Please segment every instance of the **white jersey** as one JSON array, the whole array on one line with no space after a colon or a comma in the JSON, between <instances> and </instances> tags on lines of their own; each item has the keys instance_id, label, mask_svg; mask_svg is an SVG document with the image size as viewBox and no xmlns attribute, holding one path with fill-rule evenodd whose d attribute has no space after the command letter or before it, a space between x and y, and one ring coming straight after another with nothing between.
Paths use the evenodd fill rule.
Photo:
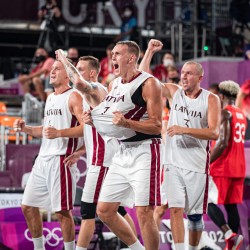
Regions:
<instances>
[{"instance_id":1,"label":"white jersey","mask_svg":"<svg viewBox=\"0 0 250 250\"><path fill-rule=\"evenodd\" d=\"M171 137L167 135L166 138L165 151L164 164L169 164L181 168L193 171L198 172L204 173L208 171L209 161L209 141L195 138L188 135L175 135ZM195 99L191 99L185 95L184 89L178 89L174 95L172 105L168 127L175 125L192 128L208 128L208 97L210 92L204 89L203 88L199 96Z\"/></svg>"},{"instance_id":2,"label":"white jersey","mask_svg":"<svg viewBox=\"0 0 250 250\"><path fill-rule=\"evenodd\" d=\"M92 165L97 166L103 166L108 167L111 163L113 156L119 145L117 140L115 139L111 139L109 140L105 138L105 139L97 132L96 128L86 124L84 126L84 138L86 149L87 161L87 165L90 166ZM83 102L83 107L84 111L90 110L91 108L84 97ZM96 84L100 85L102 87L104 86L97 82Z\"/></svg>"},{"instance_id":3,"label":"white jersey","mask_svg":"<svg viewBox=\"0 0 250 250\"><path fill-rule=\"evenodd\" d=\"M44 113L44 121L43 128L47 127L52 126L58 129L64 129L74 127L79 125L77 118L70 112L68 103L71 93L78 90L70 89L61 94L55 95L55 93L50 94L46 102ZM64 137L52 139L48 139L43 136L39 154L41 156L71 155L77 148L82 145L82 140L75 138L68 138Z\"/></svg>"},{"instance_id":4,"label":"white jersey","mask_svg":"<svg viewBox=\"0 0 250 250\"><path fill-rule=\"evenodd\" d=\"M112 124L112 118L114 117L113 112L118 111L122 112L126 119L136 120L137 121L144 120L148 119L148 115L145 101L143 99L141 94L143 83L149 78L153 76L145 72L142 72L133 79L129 83L123 84L121 77L116 78L113 82L112 88L110 92L106 97L103 102L93 109L91 113L94 125L99 133L107 136L116 138L120 140L124 140L128 139L133 138L133 141L138 140L136 141L159 137L154 135L147 135L140 133L138 133L133 130Z\"/></svg>"}]
</instances>

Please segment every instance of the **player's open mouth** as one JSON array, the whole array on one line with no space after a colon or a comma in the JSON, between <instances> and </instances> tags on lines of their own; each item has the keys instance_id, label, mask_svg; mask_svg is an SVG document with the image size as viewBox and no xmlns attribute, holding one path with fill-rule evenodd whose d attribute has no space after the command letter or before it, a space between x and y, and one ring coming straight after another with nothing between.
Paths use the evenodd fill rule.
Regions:
<instances>
[{"instance_id":1,"label":"player's open mouth","mask_svg":"<svg viewBox=\"0 0 250 250\"><path fill-rule=\"evenodd\" d=\"M113 64L114 69L118 69L119 68L118 64Z\"/></svg>"}]
</instances>

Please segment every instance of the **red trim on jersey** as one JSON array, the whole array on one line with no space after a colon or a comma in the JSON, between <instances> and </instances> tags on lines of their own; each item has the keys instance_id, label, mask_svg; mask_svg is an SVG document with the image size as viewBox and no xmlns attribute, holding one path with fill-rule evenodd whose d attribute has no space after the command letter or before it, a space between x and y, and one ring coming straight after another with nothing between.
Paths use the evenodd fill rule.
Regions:
<instances>
[{"instance_id":1,"label":"red trim on jersey","mask_svg":"<svg viewBox=\"0 0 250 250\"><path fill-rule=\"evenodd\" d=\"M160 153L159 144L155 144L153 141L151 145L150 144L152 158L151 159L151 163L150 182L150 197L149 204L151 205L155 205L159 206L161 205L160 190Z\"/></svg>"},{"instance_id":2,"label":"red trim on jersey","mask_svg":"<svg viewBox=\"0 0 250 250\"><path fill-rule=\"evenodd\" d=\"M96 128L92 127L92 131L93 147L92 164L92 165L99 166L103 166L104 161L105 149L105 144L103 139L97 131Z\"/></svg>"},{"instance_id":3,"label":"red trim on jersey","mask_svg":"<svg viewBox=\"0 0 250 250\"><path fill-rule=\"evenodd\" d=\"M135 104L135 108L131 110L123 116L127 119L129 119L139 121L141 117L145 114L147 110L146 107L140 107L136 105Z\"/></svg>"},{"instance_id":4,"label":"red trim on jersey","mask_svg":"<svg viewBox=\"0 0 250 250\"><path fill-rule=\"evenodd\" d=\"M71 155L77 148L78 142L78 138L69 138L67 147L66 151L66 155ZM71 124L70 128L75 127L79 125L79 123L77 119L74 115L72 115Z\"/></svg>"},{"instance_id":5,"label":"red trim on jersey","mask_svg":"<svg viewBox=\"0 0 250 250\"><path fill-rule=\"evenodd\" d=\"M60 156L60 176L61 194L61 210L69 210L73 208L72 195L72 182L70 169L68 167L67 168L63 162L65 158L65 156Z\"/></svg>"},{"instance_id":6,"label":"red trim on jersey","mask_svg":"<svg viewBox=\"0 0 250 250\"><path fill-rule=\"evenodd\" d=\"M142 72L139 72L138 74L132 77L132 80L131 78L129 82L124 82L123 78L122 80L121 78L121 83L124 84L125 83L129 83L136 79L136 78L142 74Z\"/></svg>"},{"instance_id":7,"label":"red trim on jersey","mask_svg":"<svg viewBox=\"0 0 250 250\"><path fill-rule=\"evenodd\" d=\"M100 191L102 186L103 181L107 173L108 169L108 167L101 166L100 169L99 176L98 174L98 179L96 185L94 196L94 201L92 202L96 203L97 203L97 202L99 198Z\"/></svg>"}]
</instances>

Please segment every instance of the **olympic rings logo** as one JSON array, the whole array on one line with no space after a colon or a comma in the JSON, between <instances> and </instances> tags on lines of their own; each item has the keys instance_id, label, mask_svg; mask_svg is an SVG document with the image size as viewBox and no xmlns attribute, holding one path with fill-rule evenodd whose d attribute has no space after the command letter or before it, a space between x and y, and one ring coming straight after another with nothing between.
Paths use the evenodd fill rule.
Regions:
<instances>
[{"instance_id":1,"label":"olympic rings logo","mask_svg":"<svg viewBox=\"0 0 250 250\"><path fill-rule=\"evenodd\" d=\"M56 227L51 230L47 228L43 228L43 234L45 239L45 243L52 247L58 246L61 241L63 240L61 229L57 227ZM30 241L32 241L32 238L29 232L29 229L26 229L24 233L25 238Z\"/></svg>"},{"instance_id":2,"label":"olympic rings logo","mask_svg":"<svg viewBox=\"0 0 250 250\"><path fill-rule=\"evenodd\" d=\"M78 183L78 182L81 178L82 177L86 176L87 172L87 167L86 169L82 174L77 166L76 171L76 183ZM79 161L83 160L81 161L83 161L85 165L87 165L87 161L86 157L80 157Z\"/></svg>"}]
</instances>

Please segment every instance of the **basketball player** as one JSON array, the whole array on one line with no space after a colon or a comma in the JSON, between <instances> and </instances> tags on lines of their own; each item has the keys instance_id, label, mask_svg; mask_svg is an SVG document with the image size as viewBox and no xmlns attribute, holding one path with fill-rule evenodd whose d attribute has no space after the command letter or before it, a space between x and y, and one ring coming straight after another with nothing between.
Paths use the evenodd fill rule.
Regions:
<instances>
[{"instance_id":1,"label":"basketball player","mask_svg":"<svg viewBox=\"0 0 250 250\"><path fill-rule=\"evenodd\" d=\"M163 96L168 98L172 103L166 138L164 160L166 187L166 194L170 210L171 228L174 242L176 250L184 250L184 233L183 212L186 212L189 223L189 249L197 249L204 225L202 215L206 212L207 204L209 157L209 139L213 140L217 139L219 135L220 113L220 105L219 98L215 95L200 87L204 72L202 65L193 61L188 61L182 66L181 75L182 88L178 85L167 83L162 85ZM141 64L141 68L148 68L153 55L157 51L161 49L162 43L157 40L152 40L149 44L143 60Z\"/></svg>"},{"instance_id":2,"label":"basketball player","mask_svg":"<svg viewBox=\"0 0 250 250\"><path fill-rule=\"evenodd\" d=\"M235 105L236 98L240 88L238 84L232 81L224 81L219 84L219 91L223 108L222 113L222 117L220 131L220 135L211 154L211 162L210 169L211 181L209 185L209 198L208 213L210 217L219 228L223 231L226 242L226 249L240 249L243 242L243 236L238 234L240 222L237 206L237 204L242 203L244 179L245 178L246 166L244 150L244 145L246 126L246 118L243 112L238 108ZM224 204L228 217L228 223L227 223L221 210L214 204Z\"/></svg>"},{"instance_id":3,"label":"basketball player","mask_svg":"<svg viewBox=\"0 0 250 250\"><path fill-rule=\"evenodd\" d=\"M74 223L71 212L74 202L76 186L76 166L75 164L69 168L63 162L68 155L77 150L80 145L79 140L70 138L47 139L43 133L45 127L52 126L59 129L71 128L82 123L81 118L83 110L82 107L82 97L78 92L69 86L69 79L62 63L56 60L53 65L50 74L50 82L56 91L47 98L44 114L44 126L27 126L23 120L16 119L13 126L15 130L19 130L35 137L42 137L42 142L39 154L36 160L24 192L22 203L22 209L31 234L35 250L40 250L44 249L42 222L39 212L39 208L51 209L56 212L59 221L60 221L65 250L71 250L75 248L75 232Z\"/></svg>"},{"instance_id":4,"label":"basketball player","mask_svg":"<svg viewBox=\"0 0 250 250\"><path fill-rule=\"evenodd\" d=\"M161 87L159 83L152 75L138 71L137 66L140 51L139 47L135 42L129 41L123 41L117 43L112 51L112 61L114 68L114 73L117 78L110 83L109 88L109 93L103 102L101 103L90 112L85 112L84 121L89 124L93 123L99 133L119 139L120 143L112 162L103 184L98 203L97 212L102 221L124 242L132 249L143 249L139 242L133 242L129 229L124 227L124 221L116 212L121 202L125 197L134 196L136 211L145 248L149 250L158 249L159 245L159 237L158 230L153 218L153 212L154 206L160 204L160 180L161 120L162 109L161 98Z\"/></svg>"},{"instance_id":5,"label":"basketball player","mask_svg":"<svg viewBox=\"0 0 250 250\"><path fill-rule=\"evenodd\" d=\"M87 162L88 170L82 196L81 209L82 221L80 231L78 238L76 250L84 250L88 247L94 233L95 225L96 208L102 183L107 172L118 143L115 139L111 140L106 144L104 140L97 132L96 129L88 125L80 125L77 132L76 129L58 130L51 127L46 129L45 134L48 138L55 138L59 136L65 136L72 137L83 136L83 126L84 128L84 137L87 156ZM83 109L88 110L91 108L88 102L93 103L103 94L103 89L107 95L107 93L103 85L97 82L100 66L99 61L97 58L90 56L86 56L80 57L76 68L70 64L64 54L60 50L56 52L58 57L63 63L71 80L84 96L83 101ZM65 159L65 164L70 166L73 163L77 162L82 154L83 147ZM123 207L119 207L118 211L127 221L133 230L135 237L136 242L136 230L132 219ZM90 84L93 86L88 90Z\"/></svg>"}]
</instances>

